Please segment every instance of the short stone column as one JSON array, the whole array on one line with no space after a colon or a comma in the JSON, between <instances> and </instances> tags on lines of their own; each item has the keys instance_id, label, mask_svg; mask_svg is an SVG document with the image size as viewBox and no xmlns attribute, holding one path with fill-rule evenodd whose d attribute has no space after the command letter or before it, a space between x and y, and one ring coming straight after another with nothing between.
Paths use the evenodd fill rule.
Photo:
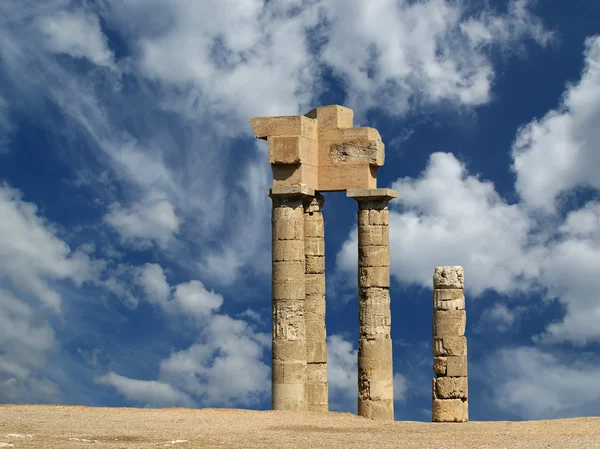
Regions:
<instances>
[{"instance_id":1,"label":"short stone column","mask_svg":"<svg viewBox=\"0 0 600 449\"><path fill-rule=\"evenodd\" d=\"M325 257L324 222L322 210L324 198L317 192L315 197L306 199L304 217L305 255L305 278L306 282L305 289L306 296L305 305L306 338L307 354L307 383L306 387L307 399L307 407L309 411L328 411L327 355L325 315L326 308L325 293Z\"/></svg>"},{"instance_id":2,"label":"short stone column","mask_svg":"<svg viewBox=\"0 0 600 449\"><path fill-rule=\"evenodd\" d=\"M304 227L304 205L306 198L314 196L314 190L301 186L274 187L268 192L273 201L272 218L272 308L273 323L272 328L272 408L275 410L306 411L306 382L307 378L306 363L307 350L306 341L305 308L305 250Z\"/></svg>"},{"instance_id":3,"label":"short stone column","mask_svg":"<svg viewBox=\"0 0 600 449\"><path fill-rule=\"evenodd\" d=\"M358 242L359 330L358 355L358 415L376 420L394 420L393 385L392 341L390 332L391 318L389 286L390 288L390 263L388 213L388 201L398 196L396 192L390 189L362 189L347 191L347 196L357 199L358 205Z\"/></svg>"},{"instance_id":4,"label":"short stone column","mask_svg":"<svg viewBox=\"0 0 600 449\"><path fill-rule=\"evenodd\" d=\"M433 369L436 376L432 381L432 422L468 422L468 414L467 340L465 336L466 318L464 290L464 269L459 266L436 267L433 278L434 289L433 294L433 352L434 358Z\"/></svg>"}]
</instances>

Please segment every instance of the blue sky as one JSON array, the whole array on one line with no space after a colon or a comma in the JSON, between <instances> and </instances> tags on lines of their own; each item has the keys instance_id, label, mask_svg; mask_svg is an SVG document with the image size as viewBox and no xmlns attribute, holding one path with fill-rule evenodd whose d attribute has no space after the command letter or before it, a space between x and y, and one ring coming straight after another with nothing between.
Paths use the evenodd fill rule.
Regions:
<instances>
[{"instance_id":1,"label":"blue sky","mask_svg":"<svg viewBox=\"0 0 600 449\"><path fill-rule=\"evenodd\" d=\"M340 104L355 110L355 126L375 126L386 142L386 164L379 172L379 186L397 189L400 197L391 203L392 295L396 420L430 420L432 276L435 266L462 265L466 272L471 420L535 419L600 414L600 195L600 2L587 0L559 1L342 0L71 1L4 0L0 12L0 403L59 403L104 406L158 406L270 408L270 201L265 192L271 182L265 142L254 139L247 120L259 116L302 114L319 105ZM356 205L341 193L327 193L325 204L330 405L333 410L356 412L356 351L358 327L356 291Z\"/></svg>"}]
</instances>

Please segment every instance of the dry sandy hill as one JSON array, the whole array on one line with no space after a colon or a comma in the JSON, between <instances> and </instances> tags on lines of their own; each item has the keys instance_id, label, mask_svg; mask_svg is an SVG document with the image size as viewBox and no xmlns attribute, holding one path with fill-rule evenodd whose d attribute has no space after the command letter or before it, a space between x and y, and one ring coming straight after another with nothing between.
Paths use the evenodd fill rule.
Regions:
<instances>
[{"instance_id":1,"label":"dry sandy hill","mask_svg":"<svg viewBox=\"0 0 600 449\"><path fill-rule=\"evenodd\" d=\"M169 447L179 449L204 448L405 448L433 449L452 448L513 448L600 449L600 417L554 420L548 421L443 423L397 422L378 423L347 413L310 413L242 410L236 409L180 409L95 408L67 406L16 405L0 405L0 447L58 449L81 448L154 448Z\"/></svg>"}]
</instances>

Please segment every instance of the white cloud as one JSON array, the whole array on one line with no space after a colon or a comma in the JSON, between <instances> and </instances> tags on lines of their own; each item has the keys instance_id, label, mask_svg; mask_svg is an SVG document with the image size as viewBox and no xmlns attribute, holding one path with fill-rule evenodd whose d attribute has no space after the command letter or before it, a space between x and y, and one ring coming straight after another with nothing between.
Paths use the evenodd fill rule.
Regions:
<instances>
[{"instance_id":1,"label":"white cloud","mask_svg":"<svg viewBox=\"0 0 600 449\"><path fill-rule=\"evenodd\" d=\"M108 212L104 217L104 221L116 230L124 243L129 243L141 249L145 249L151 246L151 242L155 242L160 248L165 249L174 236L179 231L180 219L176 214L173 206L167 199L134 204L129 207L124 207L117 203L111 205Z\"/></svg>"},{"instance_id":2,"label":"white cloud","mask_svg":"<svg viewBox=\"0 0 600 449\"><path fill-rule=\"evenodd\" d=\"M328 382L330 410L335 411L351 411L356 412L357 407L358 383L358 367L357 363L358 349L354 349L354 345L339 335L332 335L327 337L328 353Z\"/></svg>"},{"instance_id":3,"label":"white cloud","mask_svg":"<svg viewBox=\"0 0 600 449\"><path fill-rule=\"evenodd\" d=\"M347 81L349 107L355 106L362 110L380 105L390 113L403 114L415 107L447 101L460 105L474 106L490 101L494 69L486 46L497 45L507 48L530 36L542 46L548 41L548 34L537 18L528 11L528 1L509 2L507 14L498 14L488 11L469 16L464 4L443 0L432 0L416 2L391 0L371 2L337 0L325 5L326 16L330 23L327 28L328 39L324 47L322 61L330 66Z\"/></svg>"},{"instance_id":4,"label":"white cloud","mask_svg":"<svg viewBox=\"0 0 600 449\"><path fill-rule=\"evenodd\" d=\"M499 303L494 303L491 307L485 309L479 321L473 326L473 331L483 333L493 331L504 333L513 330L518 320L519 316L518 314L523 311L523 307L517 307L513 309L509 309L505 304Z\"/></svg>"},{"instance_id":5,"label":"white cloud","mask_svg":"<svg viewBox=\"0 0 600 449\"><path fill-rule=\"evenodd\" d=\"M235 319L218 311L223 303L222 295L206 290L202 283L196 280L169 287L163 268L156 264L147 264L136 270L136 281L142 288L148 301L157 304L169 315L170 319L185 325L189 316L195 319L190 323L199 334L196 342L186 349L175 351L160 362L159 380L153 382L164 386L165 395L154 398L154 405L165 406L176 400L182 403L180 393L205 406L241 405L250 406L262 402L270 390L269 368L263 361L264 351L270 347L270 336L256 331L253 325L242 319ZM111 384L129 399L139 401L141 396L134 396L153 384L116 375L106 384ZM246 314L256 317L256 313L249 309Z\"/></svg>"},{"instance_id":6,"label":"white cloud","mask_svg":"<svg viewBox=\"0 0 600 449\"><path fill-rule=\"evenodd\" d=\"M196 397L201 397L200 402L205 406L223 405L228 406L238 405L249 406L261 403L270 392L270 369L262 360L263 352L269 347L270 339L268 335L254 332L247 322L234 319L226 315L214 315L203 329L199 342L182 351L176 352L161 362L160 378Z\"/></svg>"},{"instance_id":7,"label":"white cloud","mask_svg":"<svg viewBox=\"0 0 600 449\"><path fill-rule=\"evenodd\" d=\"M34 204L24 201L20 191L0 183L0 261L0 330L0 386L0 399L4 402L64 402L59 386L45 374L49 363L48 354L59 349L59 344L50 320L59 316L63 299L62 295L69 283L79 288L86 281L95 282L104 268L104 262L92 259L81 250L73 251L57 234L57 229L40 216Z\"/></svg>"},{"instance_id":8,"label":"white cloud","mask_svg":"<svg viewBox=\"0 0 600 449\"><path fill-rule=\"evenodd\" d=\"M172 407L176 406L191 407L196 407L194 400L184 393L163 382L131 379L114 373L110 371L108 374L98 377L96 382L112 386L125 396L130 401L149 407Z\"/></svg>"},{"instance_id":9,"label":"white cloud","mask_svg":"<svg viewBox=\"0 0 600 449\"><path fill-rule=\"evenodd\" d=\"M524 419L546 419L569 416L596 415L600 412L600 387L597 381L600 371L600 361L596 355L591 353L575 355L558 351L552 353L529 347L500 350L489 357L485 364L485 378L496 406L502 410L510 412Z\"/></svg>"},{"instance_id":10,"label":"white cloud","mask_svg":"<svg viewBox=\"0 0 600 449\"><path fill-rule=\"evenodd\" d=\"M406 396L408 388L407 384L407 380L405 376L399 373L395 373L393 377L394 395L394 402L403 402L406 400Z\"/></svg>"},{"instance_id":11,"label":"white cloud","mask_svg":"<svg viewBox=\"0 0 600 449\"><path fill-rule=\"evenodd\" d=\"M390 219L391 270L394 277L401 282L431 288L431 278L435 267L445 265L462 265L465 269L465 287L472 296L480 295L490 287L502 293L528 288L531 278L539 273L539 264L544 253L543 248L528 248L530 225L528 216L516 205L507 205L494 189L493 183L468 174L464 165L449 153L433 153L425 170L418 179L402 178L391 185L399 192L398 200L390 203ZM337 259L341 269L347 273L354 273L356 268L355 231L353 231Z\"/></svg>"},{"instance_id":12,"label":"white cloud","mask_svg":"<svg viewBox=\"0 0 600 449\"><path fill-rule=\"evenodd\" d=\"M0 280L8 283L17 291L34 296L45 305L55 311L60 311L61 299L60 293L50 285L52 281L70 280L77 285L89 280L95 279L104 266L103 262L91 260L88 255L81 251L72 251L66 243L56 236L56 230L37 214L37 208L34 204L23 201L21 193L5 184L0 186L0 256L3 262L0 266Z\"/></svg>"},{"instance_id":13,"label":"white cloud","mask_svg":"<svg viewBox=\"0 0 600 449\"><path fill-rule=\"evenodd\" d=\"M147 263L137 271L137 281L142 287L149 302L165 306L170 296L170 287L168 283L164 272L161 266L157 264L151 264Z\"/></svg>"},{"instance_id":14,"label":"white cloud","mask_svg":"<svg viewBox=\"0 0 600 449\"><path fill-rule=\"evenodd\" d=\"M101 30L98 16L82 9L70 12L62 11L49 16L39 17L36 21L36 26L43 36L42 43L49 52L66 54L76 58L85 58L97 65L113 68L114 64L113 55L107 44L107 39Z\"/></svg>"},{"instance_id":15,"label":"white cloud","mask_svg":"<svg viewBox=\"0 0 600 449\"><path fill-rule=\"evenodd\" d=\"M600 120L600 36L587 38L586 45L584 67L580 80L567 86L559 107L548 112L543 118L534 120L519 130L512 149L514 161L513 168L517 176L516 189L527 206L552 213L556 211L556 201L560 194L582 186L600 189L600 176L595 168L600 166L600 155L597 144L600 139L600 128L597 124Z\"/></svg>"}]
</instances>

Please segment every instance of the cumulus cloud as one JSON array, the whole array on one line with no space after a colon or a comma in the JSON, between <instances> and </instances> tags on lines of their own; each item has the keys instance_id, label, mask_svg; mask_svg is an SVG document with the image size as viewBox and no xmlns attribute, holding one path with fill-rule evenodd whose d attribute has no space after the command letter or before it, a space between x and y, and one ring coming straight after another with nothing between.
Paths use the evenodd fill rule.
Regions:
<instances>
[{"instance_id":1,"label":"cumulus cloud","mask_svg":"<svg viewBox=\"0 0 600 449\"><path fill-rule=\"evenodd\" d=\"M592 353L577 355L560 351L550 352L531 347L503 349L489 357L484 364L489 389L495 404L498 408L515 414L523 419L543 419L589 415L597 415L600 411L600 388L596 380L600 374L600 359Z\"/></svg>"},{"instance_id":2,"label":"cumulus cloud","mask_svg":"<svg viewBox=\"0 0 600 449\"><path fill-rule=\"evenodd\" d=\"M332 335L327 337L328 353L328 382L330 410L335 411L351 411L356 412L357 407L358 383L358 367L357 363L358 349L355 349L353 344L340 335Z\"/></svg>"},{"instance_id":3,"label":"cumulus cloud","mask_svg":"<svg viewBox=\"0 0 600 449\"><path fill-rule=\"evenodd\" d=\"M331 66L347 83L349 105L364 109L380 105L390 113L403 114L415 107L447 101L460 105L473 106L488 102L491 97L491 87L495 74L491 59L485 46L511 46L525 38L531 38L545 46L550 35L528 8L530 2L521 0L508 3L508 11L504 14L491 11L470 14L464 4L443 0L432 0L416 2L388 0L379 2L339 1L327 2L325 15L328 21L327 40L323 47L323 62Z\"/></svg>"},{"instance_id":4,"label":"cumulus cloud","mask_svg":"<svg viewBox=\"0 0 600 449\"><path fill-rule=\"evenodd\" d=\"M435 267L443 265L462 265L465 269L465 287L469 293L475 296L481 295L488 287L504 293L527 288L531 277L538 274L543 248L529 247L530 222L527 215L516 205L509 205L495 191L493 183L468 174L465 166L450 153L433 153L425 170L418 179L404 178L393 183L392 187L400 193L398 199L390 203L390 241L392 258L391 263L392 274L399 282L431 288L431 277ZM352 231L337 259L341 269L348 273L354 273L356 262L356 232Z\"/></svg>"},{"instance_id":5,"label":"cumulus cloud","mask_svg":"<svg viewBox=\"0 0 600 449\"><path fill-rule=\"evenodd\" d=\"M104 217L104 221L118 232L124 244L130 243L135 247L146 250L154 241L160 248L165 249L179 229L180 219L176 214L173 206L168 200L161 200L143 203L136 203L127 208L117 203L111 205L108 212Z\"/></svg>"},{"instance_id":6,"label":"cumulus cloud","mask_svg":"<svg viewBox=\"0 0 600 449\"><path fill-rule=\"evenodd\" d=\"M97 65L113 68L114 64L113 55L107 44L107 39L101 29L98 16L82 9L68 12L61 11L51 15L37 18L36 26L43 36L42 43L49 52L66 54L75 58L85 58Z\"/></svg>"},{"instance_id":7,"label":"cumulus cloud","mask_svg":"<svg viewBox=\"0 0 600 449\"><path fill-rule=\"evenodd\" d=\"M21 192L5 184L0 184L0 255L3 262L0 267L0 281L4 281L23 294L32 295L51 310L59 311L61 304L61 294L51 285L52 281L70 280L77 285L96 278L103 267L102 261L95 261L82 251L72 251L66 243L57 236L54 227L38 215L36 206L32 203L23 201Z\"/></svg>"},{"instance_id":8,"label":"cumulus cloud","mask_svg":"<svg viewBox=\"0 0 600 449\"><path fill-rule=\"evenodd\" d=\"M600 189L600 176L595 168L600 166L600 153L596 144L600 139L600 128L597 124L600 120L600 36L593 36L586 40L584 56L584 67L580 80L568 85L558 107L550 111L542 118L533 120L519 130L512 148L513 168L517 178L515 187L525 205L551 213L556 212L558 196L562 193L578 187L590 187L596 190Z\"/></svg>"},{"instance_id":9,"label":"cumulus cloud","mask_svg":"<svg viewBox=\"0 0 600 449\"><path fill-rule=\"evenodd\" d=\"M5 184L0 184L0 258L0 330L0 386L0 399L4 402L56 402L64 401L60 388L52 379L44 375L47 365L49 354L59 349L59 343L50 319L60 317L66 283L79 288L84 282L95 282L104 267L104 262L92 259L81 250L72 250L57 234L57 229L40 215L35 205L24 200L20 191Z\"/></svg>"},{"instance_id":10,"label":"cumulus cloud","mask_svg":"<svg viewBox=\"0 0 600 449\"><path fill-rule=\"evenodd\" d=\"M114 387L129 400L135 403L148 407L172 407L176 406L193 407L196 405L193 399L184 393L163 382L132 379L110 372L105 375L98 377L96 382Z\"/></svg>"},{"instance_id":11,"label":"cumulus cloud","mask_svg":"<svg viewBox=\"0 0 600 449\"><path fill-rule=\"evenodd\" d=\"M480 319L473 327L474 332L482 333L486 332L495 331L501 333L505 333L514 330L514 327L518 321L520 312L521 313L526 309L523 307L516 307L512 309L508 308L504 303L494 303L492 306L485 309Z\"/></svg>"},{"instance_id":12,"label":"cumulus cloud","mask_svg":"<svg viewBox=\"0 0 600 449\"><path fill-rule=\"evenodd\" d=\"M242 319L236 319L218 311L224 302L221 295L205 289L202 283L196 280L169 286L163 268L157 264L146 264L136 270L136 281L142 289L147 300L160 306L172 319L185 325L187 318L193 317L192 327L198 334L196 341L188 348L174 351L160 362L159 380L148 382L109 373L101 378L102 382L115 388L127 398L136 402L145 401L143 391L158 384L161 392L159 396L154 396L152 404L166 406L175 404L189 406L190 401L206 406L251 406L261 403L270 392L270 370L263 360L264 351L270 347L270 339L268 335L257 331L253 325ZM253 317L257 314L249 308L245 313Z\"/></svg>"}]
</instances>

